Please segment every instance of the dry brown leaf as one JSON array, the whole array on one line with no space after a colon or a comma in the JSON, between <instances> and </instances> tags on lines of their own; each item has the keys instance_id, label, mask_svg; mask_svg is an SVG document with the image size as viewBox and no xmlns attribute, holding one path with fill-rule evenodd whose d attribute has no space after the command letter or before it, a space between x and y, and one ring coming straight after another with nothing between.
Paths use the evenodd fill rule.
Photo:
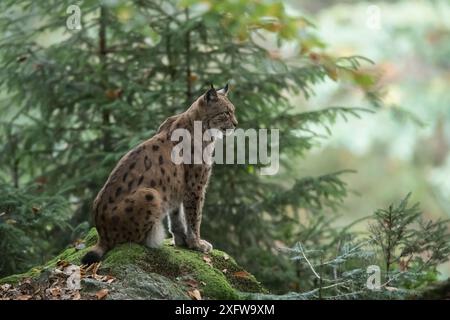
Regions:
<instances>
[{"instance_id":1,"label":"dry brown leaf","mask_svg":"<svg viewBox=\"0 0 450 320\"><path fill-rule=\"evenodd\" d=\"M191 291L188 291L188 295L193 299L198 300L202 300L202 298L199 290L195 289Z\"/></svg>"},{"instance_id":2,"label":"dry brown leaf","mask_svg":"<svg viewBox=\"0 0 450 320\"><path fill-rule=\"evenodd\" d=\"M213 267L211 258L205 255L204 257L203 255L203 259L206 263L207 264L212 267Z\"/></svg>"},{"instance_id":3,"label":"dry brown leaf","mask_svg":"<svg viewBox=\"0 0 450 320\"><path fill-rule=\"evenodd\" d=\"M60 296L61 294L61 289L57 287L53 288L51 288L50 291L51 295L57 297L55 296Z\"/></svg>"},{"instance_id":4,"label":"dry brown leaf","mask_svg":"<svg viewBox=\"0 0 450 320\"><path fill-rule=\"evenodd\" d=\"M109 291L108 289L102 289L97 292L96 293L95 295L98 300L104 299L104 298L108 295Z\"/></svg>"},{"instance_id":5,"label":"dry brown leaf","mask_svg":"<svg viewBox=\"0 0 450 320\"><path fill-rule=\"evenodd\" d=\"M189 286L193 288L197 288L198 286L198 282L196 280L192 279L186 279L184 282Z\"/></svg>"},{"instance_id":6,"label":"dry brown leaf","mask_svg":"<svg viewBox=\"0 0 450 320\"><path fill-rule=\"evenodd\" d=\"M243 278L247 278L251 275L248 272L244 271L237 271L239 272L235 272L233 275L237 277Z\"/></svg>"},{"instance_id":7,"label":"dry brown leaf","mask_svg":"<svg viewBox=\"0 0 450 320\"><path fill-rule=\"evenodd\" d=\"M81 298L81 296L79 292L78 291L74 293L72 297L73 300L80 300Z\"/></svg>"},{"instance_id":8,"label":"dry brown leaf","mask_svg":"<svg viewBox=\"0 0 450 320\"><path fill-rule=\"evenodd\" d=\"M6 283L6 284L0 286L0 289L4 291L5 291L9 290L12 286L10 284Z\"/></svg>"},{"instance_id":9,"label":"dry brown leaf","mask_svg":"<svg viewBox=\"0 0 450 320\"><path fill-rule=\"evenodd\" d=\"M56 265L58 268L58 269L62 270L66 268L66 267L70 265L70 263L68 261L64 260L59 260Z\"/></svg>"},{"instance_id":10,"label":"dry brown leaf","mask_svg":"<svg viewBox=\"0 0 450 320\"><path fill-rule=\"evenodd\" d=\"M211 258L205 255L204 257L203 255L203 260L208 263L211 263Z\"/></svg>"},{"instance_id":11,"label":"dry brown leaf","mask_svg":"<svg viewBox=\"0 0 450 320\"><path fill-rule=\"evenodd\" d=\"M100 268L101 264L101 262L97 262L99 263L95 263L93 264L94 266L92 270L93 275L97 275L98 269Z\"/></svg>"},{"instance_id":12,"label":"dry brown leaf","mask_svg":"<svg viewBox=\"0 0 450 320\"><path fill-rule=\"evenodd\" d=\"M29 300L33 297L30 295L20 295L15 298L17 300Z\"/></svg>"}]
</instances>

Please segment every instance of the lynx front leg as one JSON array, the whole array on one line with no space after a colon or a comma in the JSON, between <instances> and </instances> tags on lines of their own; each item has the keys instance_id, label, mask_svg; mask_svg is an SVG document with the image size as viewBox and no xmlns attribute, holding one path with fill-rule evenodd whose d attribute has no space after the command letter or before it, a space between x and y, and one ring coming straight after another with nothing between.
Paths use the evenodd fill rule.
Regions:
<instances>
[{"instance_id":1,"label":"lynx front leg","mask_svg":"<svg viewBox=\"0 0 450 320\"><path fill-rule=\"evenodd\" d=\"M183 205L184 205L186 222L187 232L187 236L186 241L189 248L207 253L213 249L212 245L206 241L200 238L200 227L202 215L203 200L203 196L201 196L197 193L190 191L185 195Z\"/></svg>"},{"instance_id":2,"label":"lynx front leg","mask_svg":"<svg viewBox=\"0 0 450 320\"><path fill-rule=\"evenodd\" d=\"M187 241L186 243L187 235L185 217L183 207L181 204L180 207L170 212L169 217L169 225L170 225L169 229L173 236L174 244L181 247L187 247Z\"/></svg>"}]
</instances>

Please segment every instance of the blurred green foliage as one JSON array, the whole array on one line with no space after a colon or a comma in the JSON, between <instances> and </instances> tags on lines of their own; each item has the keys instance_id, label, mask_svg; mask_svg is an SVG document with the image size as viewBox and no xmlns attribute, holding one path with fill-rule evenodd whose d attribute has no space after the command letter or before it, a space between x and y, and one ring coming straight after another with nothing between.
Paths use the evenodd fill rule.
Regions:
<instances>
[{"instance_id":1,"label":"blurred green foliage","mask_svg":"<svg viewBox=\"0 0 450 320\"><path fill-rule=\"evenodd\" d=\"M0 219L1 230L0 249L2 256L1 275L23 270L46 259L50 253L74 240L78 231L86 228L92 201L120 157L132 147L153 135L161 122L169 116L184 110L213 83L218 86L230 81L232 86L230 97L237 109L237 117L242 128L270 128L274 126L280 129L282 170L294 182L290 185L276 177L259 176L259 166L247 165L224 166L216 165L206 199L202 235L217 247L230 253L275 292L285 292L300 282L310 282L311 274L299 275L295 265L275 248L295 243L301 234L318 246L333 229L324 215L336 209L347 194L347 187L341 178L342 171L309 176L301 172L293 159L303 157L323 138L322 131L329 131L340 116L357 116L369 110L330 103L317 110L301 113L296 96L310 98L319 84L327 80L344 84L366 97L370 107L382 108L377 75L369 68L371 61L358 55L339 55L328 49L312 23L303 15L291 15L281 1L202 1L198 0L172 1L84 1L80 4L82 30L68 30L66 26L68 1L3 0L1 4L0 27L3 36L0 40L0 110L1 150L0 184L6 191L0 204L9 208ZM29 215L35 205L42 206L46 219ZM11 194L19 194L12 206L8 207ZM308 222L315 223L318 230L308 229ZM20 231L21 242L14 241ZM293 49L286 55L286 47Z\"/></svg>"}]
</instances>

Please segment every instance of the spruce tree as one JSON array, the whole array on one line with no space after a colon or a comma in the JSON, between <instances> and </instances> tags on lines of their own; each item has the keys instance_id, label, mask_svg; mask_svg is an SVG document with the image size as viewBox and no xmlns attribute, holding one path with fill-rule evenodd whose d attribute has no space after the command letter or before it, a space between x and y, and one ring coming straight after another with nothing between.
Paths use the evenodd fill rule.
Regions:
<instances>
[{"instance_id":1,"label":"spruce tree","mask_svg":"<svg viewBox=\"0 0 450 320\"><path fill-rule=\"evenodd\" d=\"M335 208L347 193L341 169L315 177L299 171L290 159L306 155L322 136L312 128L322 127L328 130L338 116L358 116L362 110L344 106L321 106L315 111L301 112L292 98L301 94L307 98L314 94L314 85L325 80L342 81L362 90L374 107L380 104L372 76L360 70L360 65L371 63L363 57L338 57L327 51L325 44L317 37L314 26L307 18L289 16L281 2L265 1L154 1L146 0L124 1L79 1L81 29L71 29L66 25L76 23L76 12L68 9L72 1L2 0L1 5L0 75L1 152L0 182L8 189L31 190L27 196L36 197L49 196L48 204L57 200L61 209L73 211L73 215L65 220L71 227L86 230L93 199L119 158L133 146L152 136L165 118L183 111L213 83L218 87L230 82L232 87L230 97L237 109L240 128L280 128L280 148L282 168L297 180L293 187L287 187L276 178L259 175L260 165L215 165L204 209L203 236L213 242L215 246L230 253L270 286L286 286L289 280L282 276L296 273L289 261L271 254L276 239L293 244L300 226L299 217L301 210L314 214L328 208ZM0 218L0 226L8 219L15 219L31 209L32 200L7 208L6 202L0 203L6 214ZM280 47L287 43L297 48L293 57L283 57ZM67 226L43 223L48 233L60 233ZM1 252L12 238L0 227ZM74 239L49 240L55 249ZM12 273L26 268L17 266L0 270L0 274ZM28 230L29 225L20 223L10 225L17 230ZM49 210L44 206L43 210L56 218L60 214L58 210ZM261 265L270 266L279 273L263 271ZM34 234L26 234L32 243L39 240ZM7 260L19 259L10 249ZM46 258L42 250L37 256ZM27 267L38 261L30 260Z\"/></svg>"}]
</instances>

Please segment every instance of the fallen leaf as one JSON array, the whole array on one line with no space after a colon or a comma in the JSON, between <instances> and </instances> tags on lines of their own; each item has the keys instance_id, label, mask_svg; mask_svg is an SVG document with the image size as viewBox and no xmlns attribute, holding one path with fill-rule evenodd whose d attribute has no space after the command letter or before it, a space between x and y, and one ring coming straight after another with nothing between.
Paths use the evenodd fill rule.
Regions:
<instances>
[{"instance_id":1,"label":"fallen leaf","mask_svg":"<svg viewBox=\"0 0 450 320\"><path fill-rule=\"evenodd\" d=\"M6 284L0 286L0 289L4 291L5 291L9 290L12 286L10 284L6 283Z\"/></svg>"},{"instance_id":2,"label":"fallen leaf","mask_svg":"<svg viewBox=\"0 0 450 320\"><path fill-rule=\"evenodd\" d=\"M204 286L206 286L206 283L203 281L199 282Z\"/></svg>"},{"instance_id":3,"label":"fallen leaf","mask_svg":"<svg viewBox=\"0 0 450 320\"><path fill-rule=\"evenodd\" d=\"M6 214L6 212L2 212L1 214L0 212L0 217Z\"/></svg>"},{"instance_id":4,"label":"fallen leaf","mask_svg":"<svg viewBox=\"0 0 450 320\"><path fill-rule=\"evenodd\" d=\"M108 295L109 291L108 289L102 289L98 291L95 295L98 300L104 299L107 295Z\"/></svg>"},{"instance_id":5,"label":"fallen leaf","mask_svg":"<svg viewBox=\"0 0 450 320\"><path fill-rule=\"evenodd\" d=\"M247 278L251 275L248 272L244 271L237 271L239 272L235 272L233 275L237 277L243 278Z\"/></svg>"},{"instance_id":6,"label":"fallen leaf","mask_svg":"<svg viewBox=\"0 0 450 320\"><path fill-rule=\"evenodd\" d=\"M198 286L198 282L196 280L192 279L186 279L184 282L188 285L193 288L197 288Z\"/></svg>"},{"instance_id":7,"label":"fallen leaf","mask_svg":"<svg viewBox=\"0 0 450 320\"><path fill-rule=\"evenodd\" d=\"M198 300L202 300L202 298L199 290L195 289L191 291L188 291L188 295L193 299Z\"/></svg>"},{"instance_id":8,"label":"fallen leaf","mask_svg":"<svg viewBox=\"0 0 450 320\"><path fill-rule=\"evenodd\" d=\"M51 295L54 296L60 296L61 294L61 289L56 287L57 288L51 288L50 291Z\"/></svg>"},{"instance_id":9,"label":"fallen leaf","mask_svg":"<svg viewBox=\"0 0 450 320\"><path fill-rule=\"evenodd\" d=\"M12 219L7 219L5 222L8 224L13 225L11 224L15 224L18 222L16 220Z\"/></svg>"},{"instance_id":10,"label":"fallen leaf","mask_svg":"<svg viewBox=\"0 0 450 320\"><path fill-rule=\"evenodd\" d=\"M64 268L63 273L69 276L75 273L78 273L79 271L79 267L76 265L70 264L70 265Z\"/></svg>"},{"instance_id":11,"label":"fallen leaf","mask_svg":"<svg viewBox=\"0 0 450 320\"><path fill-rule=\"evenodd\" d=\"M33 206L32 209L33 213L36 214L41 210L39 207Z\"/></svg>"},{"instance_id":12,"label":"fallen leaf","mask_svg":"<svg viewBox=\"0 0 450 320\"><path fill-rule=\"evenodd\" d=\"M226 268L222 270L223 273L227 273L228 270Z\"/></svg>"},{"instance_id":13,"label":"fallen leaf","mask_svg":"<svg viewBox=\"0 0 450 320\"><path fill-rule=\"evenodd\" d=\"M56 265L57 265L57 267L61 270L65 269L66 267L70 265L70 263L68 261L64 260L59 260Z\"/></svg>"},{"instance_id":14,"label":"fallen leaf","mask_svg":"<svg viewBox=\"0 0 450 320\"><path fill-rule=\"evenodd\" d=\"M225 260L229 260L230 258L228 254L224 253L223 257L224 259Z\"/></svg>"},{"instance_id":15,"label":"fallen leaf","mask_svg":"<svg viewBox=\"0 0 450 320\"><path fill-rule=\"evenodd\" d=\"M73 300L80 300L81 298L81 296L79 292L75 292L72 297Z\"/></svg>"},{"instance_id":16,"label":"fallen leaf","mask_svg":"<svg viewBox=\"0 0 450 320\"><path fill-rule=\"evenodd\" d=\"M15 298L17 300L29 300L33 297L30 295L20 295Z\"/></svg>"},{"instance_id":17,"label":"fallen leaf","mask_svg":"<svg viewBox=\"0 0 450 320\"><path fill-rule=\"evenodd\" d=\"M203 260L210 266L213 267L211 258L207 256L203 256Z\"/></svg>"},{"instance_id":18,"label":"fallen leaf","mask_svg":"<svg viewBox=\"0 0 450 320\"><path fill-rule=\"evenodd\" d=\"M84 274L86 274L91 271L94 267L94 264L89 264L91 265L83 265L81 266L81 270L82 270Z\"/></svg>"},{"instance_id":19,"label":"fallen leaf","mask_svg":"<svg viewBox=\"0 0 450 320\"><path fill-rule=\"evenodd\" d=\"M92 270L92 272L95 276L97 273L97 272L101 265L101 262L97 262L99 263L95 263L93 264L94 266Z\"/></svg>"},{"instance_id":20,"label":"fallen leaf","mask_svg":"<svg viewBox=\"0 0 450 320\"><path fill-rule=\"evenodd\" d=\"M385 289L391 292L393 291L397 291L398 289L398 288L386 286Z\"/></svg>"}]
</instances>

